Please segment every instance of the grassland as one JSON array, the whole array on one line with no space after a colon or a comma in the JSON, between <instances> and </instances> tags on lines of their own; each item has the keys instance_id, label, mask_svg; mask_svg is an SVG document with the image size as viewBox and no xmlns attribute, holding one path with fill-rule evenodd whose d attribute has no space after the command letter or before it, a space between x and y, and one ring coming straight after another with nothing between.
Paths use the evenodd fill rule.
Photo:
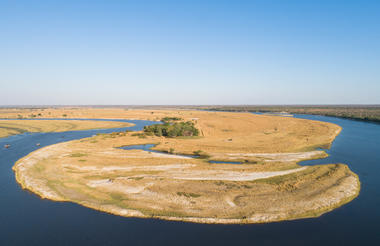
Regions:
<instances>
[{"instance_id":1,"label":"grassland","mask_svg":"<svg viewBox=\"0 0 380 246\"><path fill-rule=\"evenodd\" d=\"M31 114L49 118L87 118L160 120L166 117L173 117L182 119L185 122L190 121L194 123L195 127L199 129L199 137L181 138L174 138L169 141L165 141L162 139L156 149L167 151L173 148L175 152L182 153L191 154L195 151L213 152L240 153L264 153L301 152L314 149L318 147L328 147L340 130L340 127L332 124L321 122L296 119L286 119L278 117L263 116L253 115L249 113L231 113L225 112L221 113L189 110L150 110L152 109L139 110L116 108L48 108L44 109L2 109L2 117L15 118L18 114L22 117L26 117Z\"/></svg>"},{"instance_id":2,"label":"grassland","mask_svg":"<svg viewBox=\"0 0 380 246\"><path fill-rule=\"evenodd\" d=\"M170 116L168 112L164 112L160 110L131 110L124 108L107 108L85 107L49 107L45 108L0 108L0 114L1 118L16 119L40 119L38 118L51 119L61 118L64 119L77 118L100 119L132 119L155 120L160 120L165 117Z\"/></svg>"},{"instance_id":3,"label":"grassland","mask_svg":"<svg viewBox=\"0 0 380 246\"><path fill-rule=\"evenodd\" d=\"M153 112L164 108L170 111L183 110L211 110L222 111L245 112L258 112L271 113L286 112L292 114L309 114L330 116L368 121L380 122L380 105L270 105L266 106L254 105L226 106L227 105L211 106L203 105L205 106L149 106L108 108L102 107L64 107L26 108L0 108L0 115L5 118L97 118L123 118L127 115L130 117L142 118L140 113L135 114L140 110L135 110L136 108L148 112ZM153 114L152 115L146 114L144 118L152 120L159 120L160 118Z\"/></svg>"},{"instance_id":4,"label":"grassland","mask_svg":"<svg viewBox=\"0 0 380 246\"><path fill-rule=\"evenodd\" d=\"M263 116L246 113L213 112L182 110L152 110L90 109L86 112L81 109L74 109L66 115L98 118L102 117L150 119L169 117L193 122L201 134L196 137L161 137L147 135L143 132L124 132L109 134L102 134L89 138L52 145L32 153L18 161L13 168L16 174L16 178L23 188L31 190L44 198L60 201L71 201L98 210L123 216L133 217L156 218L204 223L258 223L319 216L354 199L359 194L360 184L358 177L345 164L336 164L302 167L297 164L300 160L325 157L325 151L315 151L316 147L328 147L340 131L340 127L329 123L273 116ZM138 144L157 144L155 148L173 154L151 153L139 150L124 150L117 147ZM241 161L245 164L210 164L206 160L226 160ZM196 159L174 154L193 154L202 152L205 159Z\"/></svg>"},{"instance_id":5,"label":"grassland","mask_svg":"<svg viewBox=\"0 0 380 246\"><path fill-rule=\"evenodd\" d=\"M23 133L26 132L60 132L67 131L84 130L106 128L115 128L128 127L133 125L129 123L116 122L108 121L95 121L73 120L68 121L66 120L0 120L0 138Z\"/></svg>"}]
</instances>

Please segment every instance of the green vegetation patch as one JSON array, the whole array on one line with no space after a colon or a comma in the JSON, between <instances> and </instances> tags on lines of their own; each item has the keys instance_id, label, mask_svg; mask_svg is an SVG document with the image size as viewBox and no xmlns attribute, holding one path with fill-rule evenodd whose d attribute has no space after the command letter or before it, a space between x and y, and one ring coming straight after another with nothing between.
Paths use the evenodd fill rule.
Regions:
<instances>
[{"instance_id":1,"label":"green vegetation patch","mask_svg":"<svg viewBox=\"0 0 380 246\"><path fill-rule=\"evenodd\" d=\"M198 151L194 151L193 154L197 156L201 159L207 159L211 157L210 155L205 152L201 150L196 150Z\"/></svg>"},{"instance_id":2,"label":"green vegetation patch","mask_svg":"<svg viewBox=\"0 0 380 246\"><path fill-rule=\"evenodd\" d=\"M200 194L192 193L181 192L177 192L177 195L180 196L184 196L188 198L196 198L201 196Z\"/></svg>"},{"instance_id":3,"label":"green vegetation patch","mask_svg":"<svg viewBox=\"0 0 380 246\"><path fill-rule=\"evenodd\" d=\"M137 180L141 180L145 177L129 177L128 179L139 181Z\"/></svg>"},{"instance_id":4,"label":"green vegetation patch","mask_svg":"<svg viewBox=\"0 0 380 246\"><path fill-rule=\"evenodd\" d=\"M167 123L174 121L178 121L182 120L182 118L176 117L165 117L161 119L162 122Z\"/></svg>"},{"instance_id":5,"label":"green vegetation patch","mask_svg":"<svg viewBox=\"0 0 380 246\"><path fill-rule=\"evenodd\" d=\"M199 130L195 127L193 122L189 121L187 122L179 122L171 123L157 124L149 126L145 126L144 128L144 132L148 135L153 135L161 137L161 136L168 137L189 136L198 136L199 134Z\"/></svg>"},{"instance_id":6,"label":"green vegetation patch","mask_svg":"<svg viewBox=\"0 0 380 246\"><path fill-rule=\"evenodd\" d=\"M81 153L74 153L69 156L71 157L82 157L87 156L87 154Z\"/></svg>"},{"instance_id":7,"label":"green vegetation patch","mask_svg":"<svg viewBox=\"0 0 380 246\"><path fill-rule=\"evenodd\" d=\"M132 136L136 136L140 138L145 138L147 137L145 136L150 134L140 133L134 133L130 135Z\"/></svg>"}]
</instances>

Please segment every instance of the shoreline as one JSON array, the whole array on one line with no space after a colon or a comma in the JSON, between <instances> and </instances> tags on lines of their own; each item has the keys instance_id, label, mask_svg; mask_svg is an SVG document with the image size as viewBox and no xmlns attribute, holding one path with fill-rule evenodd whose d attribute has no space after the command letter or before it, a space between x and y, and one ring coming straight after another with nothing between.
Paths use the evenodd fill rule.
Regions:
<instances>
[{"instance_id":1,"label":"shoreline","mask_svg":"<svg viewBox=\"0 0 380 246\"><path fill-rule=\"evenodd\" d=\"M8 137L19 135L25 133L41 133L56 132L77 131L88 130L107 129L118 128L131 127L136 125L132 123L119 121L115 120L100 119L94 120L96 119L6 119L2 118L4 119L0 119L0 139L4 139ZM85 126L84 123L86 123L91 121L90 126ZM28 122L24 125L23 121Z\"/></svg>"},{"instance_id":2,"label":"shoreline","mask_svg":"<svg viewBox=\"0 0 380 246\"><path fill-rule=\"evenodd\" d=\"M278 114L275 114L275 112L262 110L255 111L247 110L237 110L239 109L233 110L227 110L219 109L215 108L217 109L209 109L211 110L205 109L197 109L200 110L204 110L212 112L241 112L241 113L245 112L254 113L259 113L265 115L271 116L288 117L292 117L295 115L309 115L320 116L333 117L341 119L353 120L354 121L365 122L369 123L380 124L380 119L375 118L373 119L367 119L358 117L350 116L341 116L333 114L331 114L325 113L327 114L319 113L307 112L287 111L288 114L293 116L291 116Z\"/></svg>"}]
</instances>

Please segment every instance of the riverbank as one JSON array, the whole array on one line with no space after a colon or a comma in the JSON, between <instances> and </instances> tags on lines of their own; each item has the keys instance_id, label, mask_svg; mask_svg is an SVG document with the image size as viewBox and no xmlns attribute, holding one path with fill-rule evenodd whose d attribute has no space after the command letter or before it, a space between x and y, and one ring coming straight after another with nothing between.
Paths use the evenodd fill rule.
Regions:
<instances>
[{"instance_id":1,"label":"riverbank","mask_svg":"<svg viewBox=\"0 0 380 246\"><path fill-rule=\"evenodd\" d=\"M172 116L181 115L185 120L189 117L196 118L196 124L203 133L203 138L168 138L149 136L128 132L109 134L103 134L89 138L49 146L32 153L18 161L13 168L17 180L22 186L45 198L58 201L70 201L102 211L128 217L155 218L203 223L260 223L318 216L350 201L358 195L360 188L360 183L357 177L346 165L340 164L321 165L310 167L299 167L297 161L325 156L325 152L312 150L313 146L329 145L340 131L339 127L333 124L272 116L256 116L251 114L187 111L185 112L172 112ZM155 148L167 150L167 146L176 146L175 153L192 153L192 149L201 148L207 150L209 160L238 159L247 164L211 164L203 160L174 155L151 153L139 150L124 150L117 147L138 144L158 144ZM245 144L235 146L231 145L225 133L235 141ZM299 152L282 152L283 151L303 149ZM272 147L272 140L277 142L276 148ZM290 147L281 141L295 144ZM252 137L244 139L246 135Z\"/></svg>"},{"instance_id":2,"label":"riverbank","mask_svg":"<svg viewBox=\"0 0 380 246\"><path fill-rule=\"evenodd\" d=\"M204 106L192 107L196 109L207 110L237 112L251 112L255 113L276 114L279 116L290 116L290 114L303 114L316 115L336 117L345 119L349 119L367 122L371 122L380 123L380 105L315 105L305 106L301 105L267 106L253 106L248 105L244 106Z\"/></svg>"},{"instance_id":3,"label":"riverbank","mask_svg":"<svg viewBox=\"0 0 380 246\"><path fill-rule=\"evenodd\" d=\"M8 137L8 136L20 134L27 132L57 132L72 131L85 130L98 129L130 127L134 124L129 123L113 121L99 121L77 120L20 120L14 119L12 120L0 120L0 138Z\"/></svg>"}]
</instances>

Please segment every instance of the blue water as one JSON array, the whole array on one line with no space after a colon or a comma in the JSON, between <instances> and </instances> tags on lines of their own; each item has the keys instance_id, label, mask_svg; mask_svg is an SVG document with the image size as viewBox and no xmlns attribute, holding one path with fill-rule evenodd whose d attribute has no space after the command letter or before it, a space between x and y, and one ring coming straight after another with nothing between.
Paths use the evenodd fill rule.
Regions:
<instances>
[{"instance_id":1,"label":"blue water","mask_svg":"<svg viewBox=\"0 0 380 246\"><path fill-rule=\"evenodd\" d=\"M227 161L217 161L212 160L208 161L209 163L214 164L242 164L241 162Z\"/></svg>"},{"instance_id":2,"label":"blue water","mask_svg":"<svg viewBox=\"0 0 380 246\"><path fill-rule=\"evenodd\" d=\"M347 163L352 170L358 174L362 184L360 196L348 204L318 218L264 224L242 225L211 225L164 221L153 219L126 218L107 214L67 202L55 202L41 199L36 195L21 189L16 182L11 168L18 159L39 148L56 143L91 136L97 133L103 133L123 130L127 128L57 133L42 133L24 134L0 140L0 245L114 245L250 245L376 245L380 243L380 125L371 123L328 117L318 116L296 115L296 117L332 122L344 127L328 152L330 156L326 159L309 161L300 163L309 165L324 163ZM129 121L137 124L129 130L139 130L146 124L151 124L157 122L139 121ZM12 147L8 149L1 147L8 142ZM35 144L41 142L41 147Z\"/></svg>"}]
</instances>

